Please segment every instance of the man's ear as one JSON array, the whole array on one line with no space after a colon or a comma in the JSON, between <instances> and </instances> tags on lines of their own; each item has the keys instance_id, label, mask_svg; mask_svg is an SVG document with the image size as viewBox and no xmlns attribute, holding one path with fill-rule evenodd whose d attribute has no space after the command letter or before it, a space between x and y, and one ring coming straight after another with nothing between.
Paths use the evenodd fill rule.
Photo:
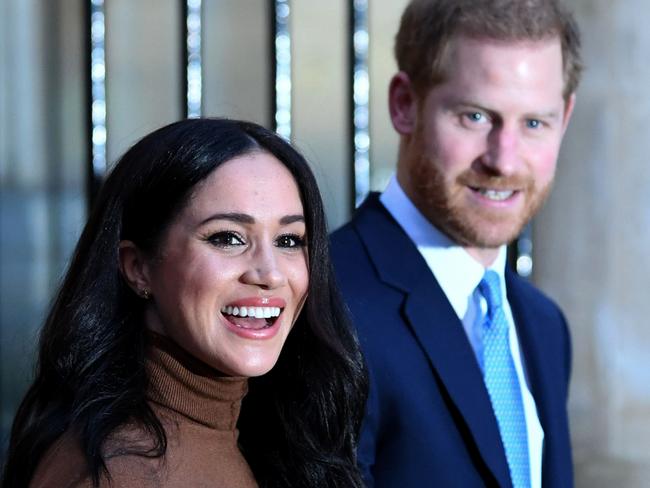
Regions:
<instances>
[{"instance_id":1,"label":"man's ear","mask_svg":"<svg viewBox=\"0 0 650 488\"><path fill-rule=\"evenodd\" d=\"M562 131L562 135L566 131L572 114L575 107L576 99L576 94L572 93L566 101L565 104L563 119L562 124L563 124Z\"/></svg>"},{"instance_id":2,"label":"man's ear","mask_svg":"<svg viewBox=\"0 0 650 488\"><path fill-rule=\"evenodd\" d=\"M146 257L142 251L131 241L127 240L121 240L118 247L120 271L128 284L137 295L148 298L151 290L151 286Z\"/></svg>"},{"instance_id":3,"label":"man's ear","mask_svg":"<svg viewBox=\"0 0 650 488\"><path fill-rule=\"evenodd\" d=\"M405 72L401 71L396 74L392 77L389 87L389 110L392 123L396 131L401 135L408 135L413 133L417 125L418 103L418 99L409 76Z\"/></svg>"}]
</instances>

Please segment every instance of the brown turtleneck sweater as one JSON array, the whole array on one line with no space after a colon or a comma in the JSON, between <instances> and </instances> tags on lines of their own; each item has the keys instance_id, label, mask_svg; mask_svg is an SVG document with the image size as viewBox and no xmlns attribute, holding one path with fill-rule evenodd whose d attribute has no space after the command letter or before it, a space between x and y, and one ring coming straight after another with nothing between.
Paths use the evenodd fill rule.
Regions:
<instances>
[{"instance_id":1,"label":"brown turtleneck sweater","mask_svg":"<svg viewBox=\"0 0 650 488\"><path fill-rule=\"evenodd\" d=\"M149 402L165 429L167 437L167 449L163 458L149 458L139 455L119 453L126 448L152 446L151 438L136 425L124 426L109 437L104 450L108 457L107 464L112 482L103 477L99 486L109 488L185 488L194 487L241 488L257 487L253 474L238 448L236 424L242 399L247 391L247 379L222 377L165 338L155 335L146 366L150 375ZM84 488L92 486L81 450L74 436L65 433L48 451L39 464L30 486L34 488Z\"/></svg>"}]
</instances>

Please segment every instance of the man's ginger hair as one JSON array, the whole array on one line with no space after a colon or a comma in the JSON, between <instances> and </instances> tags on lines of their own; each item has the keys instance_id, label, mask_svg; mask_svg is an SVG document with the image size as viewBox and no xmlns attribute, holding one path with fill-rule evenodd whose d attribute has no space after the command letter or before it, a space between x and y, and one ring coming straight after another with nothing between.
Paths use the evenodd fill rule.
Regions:
<instances>
[{"instance_id":1,"label":"man's ginger hair","mask_svg":"<svg viewBox=\"0 0 650 488\"><path fill-rule=\"evenodd\" d=\"M413 0L404 11L395 43L395 55L399 69L409 76L417 93L421 96L433 86L445 80L445 55L452 40L458 36L507 42L544 41L558 38L561 42L564 85L563 95L566 101L575 91L579 83L582 70L579 29L572 14L556 0Z\"/></svg>"}]
</instances>

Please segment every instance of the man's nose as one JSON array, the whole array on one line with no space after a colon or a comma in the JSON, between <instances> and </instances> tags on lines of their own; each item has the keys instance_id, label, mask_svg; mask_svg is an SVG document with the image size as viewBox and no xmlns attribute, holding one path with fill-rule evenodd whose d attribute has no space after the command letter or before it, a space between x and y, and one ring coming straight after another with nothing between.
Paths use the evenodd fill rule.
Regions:
<instances>
[{"instance_id":1,"label":"man's nose","mask_svg":"<svg viewBox=\"0 0 650 488\"><path fill-rule=\"evenodd\" d=\"M274 289L280 287L286 283L286 277L278 263L277 257L274 251L274 246L270 245L258 246L254 251L249 262L246 269L241 278L244 283L261 287L265 289Z\"/></svg>"},{"instance_id":2,"label":"man's nose","mask_svg":"<svg viewBox=\"0 0 650 488\"><path fill-rule=\"evenodd\" d=\"M486 151L481 160L484 167L494 176L509 176L517 172L521 163L520 150L520 137L515 128L509 127L502 126L494 128L489 134L488 138Z\"/></svg>"}]
</instances>

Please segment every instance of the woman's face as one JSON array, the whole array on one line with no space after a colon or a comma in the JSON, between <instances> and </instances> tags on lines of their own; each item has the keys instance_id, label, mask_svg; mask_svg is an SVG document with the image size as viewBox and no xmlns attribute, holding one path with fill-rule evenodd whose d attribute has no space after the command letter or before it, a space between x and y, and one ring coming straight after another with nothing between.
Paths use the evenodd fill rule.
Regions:
<instances>
[{"instance_id":1,"label":"woman's face","mask_svg":"<svg viewBox=\"0 0 650 488\"><path fill-rule=\"evenodd\" d=\"M146 266L152 299L145 315L148 327L171 338L192 355L227 375L251 377L264 374L274 366L305 299L308 286L307 236L303 209L297 185L289 170L273 156L267 153L253 153L225 162L196 187L184 210L174 219L164 237L159 255L149 261Z\"/></svg>"}]
</instances>

